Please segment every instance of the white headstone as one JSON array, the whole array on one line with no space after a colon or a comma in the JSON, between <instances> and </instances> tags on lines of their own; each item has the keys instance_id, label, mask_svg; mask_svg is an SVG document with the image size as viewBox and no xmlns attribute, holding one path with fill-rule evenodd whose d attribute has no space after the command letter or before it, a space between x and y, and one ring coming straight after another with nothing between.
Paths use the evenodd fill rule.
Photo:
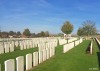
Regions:
<instances>
[{"instance_id":1,"label":"white headstone","mask_svg":"<svg viewBox=\"0 0 100 71\"><path fill-rule=\"evenodd\" d=\"M38 52L34 52L33 55L33 65L36 66L38 65Z\"/></svg>"},{"instance_id":2,"label":"white headstone","mask_svg":"<svg viewBox=\"0 0 100 71\"><path fill-rule=\"evenodd\" d=\"M80 39L80 43L82 43L83 39L81 37Z\"/></svg>"},{"instance_id":3,"label":"white headstone","mask_svg":"<svg viewBox=\"0 0 100 71\"><path fill-rule=\"evenodd\" d=\"M52 48L50 46L50 57L52 57Z\"/></svg>"},{"instance_id":4,"label":"white headstone","mask_svg":"<svg viewBox=\"0 0 100 71\"><path fill-rule=\"evenodd\" d=\"M71 42L71 43L63 45L63 53L67 52L68 51L74 47L74 42Z\"/></svg>"},{"instance_id":5,"label":"white headstone","mask_svg":"<svg viewBox=\"0 0 100 71\"><path fill-rule=\"evenodd\" d=\"M32 54L27 54L26 57L26 70L30 70L32 67Z\"/></svg>"},{"instance_id":6,"label":"white headstone","mask_svg":"<svg viewBox=\"0 0 100 71\"><path fill-rule=\"evenodd\" d=\"M47 50L47 56L46 56L48 60L50 56L50 52L49 48L45 50Z\"/></svg>"},{"instance_id":7,"label":"white headstone","mask_svg":"<svg viewBox=\"0 0 100 71\"><path fill-rule=\"evenodd\" d=\"M47 60L46 59L46 50L44 48L43 53L43 61Z\"/></svg>"},{"instance_id":8,"label":"white headstone","mask_svg":"<svg viewBox=\"0 0 100 71\"><path fill-rule=\"evenodd\" d=\"M14 59L10 59L6 61L5 62L5 71L15 71L15 64Z\"/></svg>"},{"instance_id":9,"label":"white headstone","mask_svg":"<svg viewBox=\"0 0 100 71\"><path fill-rule=\"evenodd\" d=\"M17 67L17 71L24 71L24 56L20 56L16 58Z\"/></svg>"},{"instance_id":10,"label":"white headstone","mask_svg":"<svg viewBox=\"0 0 100 71\"><path fill-rule=\"evenodd\" d=\"M10 45L10 52L13 52L14 51L14 47L11 43Z\"/></svg>"},{"instance_id":11,"label":"white headstone","mask_svg":"<svg viewBox=\"0 0 100 71\"><path fill-rule=\"evenodd\" d=\"M5 53L8 53L9 52L9 48L8 44L5 44Z\"/></svg>"},{"instance_id":12,"label":"white headstone","mask_svg":"<svg viewBox=\"0 0 100 71\"><path fill-rule=\"evenodd\" d=\"M32 42L32 48L36 47L35 46L34 42L33 44Z\"/></svg>"},{"instance_id":13,"label":"white headstone","mask_svg":"<svg viewBox=\"0 0 100 71\"><path fill-rule=\"evenodd\" d=\"M24 48L24 46L22 42L20 42L20 50L23 50Z\"/></svg>"},{"instance_id":14,"label":"white headstone","mask_svg":"<svg viewBox=\"0 0 100 71\"><path fill-rule=\"evenodd\" d=\"M92 54L92 46L93 46L91 41L90 50L90 54Z\"/></svg>"},{"instance_id":15,"label":"white headstone","mask_svg":"<svg viewBox=\"0 0 100 71\"><path fill-rule=\"evenodd\" d=\"M18 41L15 41L15 45L17 48L19 44Z\"/></svg>"},{"instance_id":16,"label":"white headstone","mask_svg":"<svg viewBox=\"0 0 100 71\"><path fill-rule=\"evenodd\" d=\"M75 42L75 46L76 46L81 42L78 40L76 41Z\"/></svg>"},{"instance_id":17,"label":"white headstone","mask_svg":"<svg viewBox=\"0 0 100 71\"><path fill-rule=\"evenodd\" d=\"M41 51L39 51L39 63L42 63L43 59L43 52Z\"/></svg>"},{"instance_id":18,"label":"white headstone","mask_svg":"<svg viewBox=\"0 0 100 71\"><path fill-rule=\"evenodd\" d=\"M0 54L3 54L4 53L4 49L3 44L0 44Z\"/></svg>"},{"instance_id":19,"label":"white headstone","mask_svg":"<svg viewBox=\"0 0 100 71\"><path fill-rule=\"evenodd\" d=\"M32 42L30 42L30 48L33 48Z\"/></svg>"},{"instance_id":20,"label":"white headstone","mask_svg":"<svg viewBox=\"0 0 100 71\"><path fill-rule=\"evenodd\" d=\"M30 47L28 43L27 45L27 49L31 48Z\"/></svg>"},{"instance_id":21,"label":"white headstone","mask_svg":"<svg viewBox=\"0 0 100 71\"><path fill-rule=\"evenodd\" d=\"M24 44L24 49L28 48L27 47L25 43Z\"/></svg>"}]
</instances>

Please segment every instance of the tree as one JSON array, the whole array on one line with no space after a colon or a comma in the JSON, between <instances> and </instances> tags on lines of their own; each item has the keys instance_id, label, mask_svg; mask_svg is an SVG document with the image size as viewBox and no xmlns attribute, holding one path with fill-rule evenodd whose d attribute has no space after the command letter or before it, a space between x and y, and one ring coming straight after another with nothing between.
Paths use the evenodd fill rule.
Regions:
<instances>
[{"instance_id":1,"label":"tree","mask_svg":"<svg viewBox=\"0 0 100 71\"><path fill-rule=\"evenodd\" d=\"M63 26L62 25L61 31L66 34L71 34L71 33L73 30L73 25L68 21L66 21Z\"/></svg>"},{"instance_id":2,"label":"tree","mask_svg":"<svg viewBox=\"0 0 100 71\"><path fill-rule=\"evenodd\" d=\"M37 37L49 37L49 32L47 31L43 32L45 31L41 31L40 33L34 35Z\"/></svg>"},{"instance_id":3,"label":"tree","mask_svg":"<svg viewBox=\"0 0 100 71\"><path fill-rule=\"evenodd\" d=\"M12 35L16 35L16 32L12 31L9 31L9 35L14 36Z\"/></svg>"},{"instance_id":4,"label":"tree","mask_svg":"<svg viewBox=\"0 0 100 71\"><path fill-rule=\"evenodd\" d=\"M77 35L82 36L83 34L83 30L84 32L83 28L79 28L77 32Z\"/></svg>"},{"instance_id":5,"label":"tree","mask_svg":"<svg viewBox=\"0 0 100 71\"><path fill-rule=\"evenodd\" d=\"M81 33L81 35L90 36L88 35L93 35L97 34L97 31L95 26L95 22L91 21L92 20L88 20L84 22L81 29L80 27L77 33L79 33L77 34ZM80 30L81 30L81 31L80 32Z\"/></svg>"},{"instance_id":6,"label":"tree","mask_svg":"<svg viewBox=\"0 0 100 71\"><path fill-rule=\"evenodd\" d=\"M38 33L37 32L36 37L41 37L41 35L42 34Z\"/></svg>"},{"instance_id":7,"label":"tree","mask_svg":"<svg viewBox=\"0 0 100 71\"><path fill-rule=\"evenodd\" d=\"M27 36L28 37L31 35L30 30L28 28L24 30L23 35Z\"/></svg>"},{"instance_id":8,"label":"tree","mask_svg":"<svg viewBox=\"0 0 100 71\"><path fill-rule=\"evenodd\" d=\"M37 34L33 33L32 32L31 37L36 37L36 35Z\"/></svg>"},{"instance_id":9,"label":"tree","mask_svg":"<svg viewBox=\"0 0 100 71\"><path fill-rule=\"evenodd\" d=\"M41 37L45 37L45 32L43 31L41 31L40 34Z\"/></svg>"},{"instance_id":10,"label":"tree","mask_svg":"<svg viewBox=\"0 0 100 71\"><path fill-rule=\"evenodd\" d=\"M9 33L4 31L5 32L1 32L1 37L3 38L7 38L9 35Z\"/></svg>"},{"instance_id":11,"label":"tree","mask_svg":"<svg viewBox=\"0 0 100 71\"><path fill-rule=\"evenodd\" d=\"M18 32L16 33L18 36L22 34L21 33L20 31L16 31Z\"/></svg>"},{"instance_id":12,"label":"tree","mask_svg":"<svg viewBox=\"0 0 100 71\"><path fill-rule=\"evenodd\" d=\"M59 37L63 37L63 34L62 33L58 33L57 36Z\"/></svg>"},{"instance_id":13,"label":"tree","mask_svg":"<svg viewBox=\"0 0 100 71\"><path fill-rule=\"evenodd\" d=\"M45 33L45 37L49 37L49 32L47 31L43 32Z\"/></svg>"},{"instance_id":14,"label":"tree","mask_svg":"<svg viewBox=\"0 0 100 71\"><path fill-rule=\"evenodd\" d=\"M95 22L91 21L92 20L87 20L87 21L83 23L83 26L84 34L88 36L91 35L93 35L97 33L95 25Z\"/></svg>"}]
</instances>

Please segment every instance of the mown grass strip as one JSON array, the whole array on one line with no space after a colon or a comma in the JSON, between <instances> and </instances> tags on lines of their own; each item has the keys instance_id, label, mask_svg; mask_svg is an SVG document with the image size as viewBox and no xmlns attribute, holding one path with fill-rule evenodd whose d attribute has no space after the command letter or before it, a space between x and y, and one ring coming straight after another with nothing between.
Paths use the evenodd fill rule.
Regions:
<instances>
[{"instance_id":1,"label":"mown grass strip","mask_svg":"<svg viewBox=\"0 0 100 71\"><path fill-rule=\"evenodd\" d=\"M58 46L56 49L56 55L48 60L44 62L43 63L38 65L39 66L34 67L33 70L30 71L93 71L93 69L96 69L96 71L99 71L98 64L98 60L97 55L98 47L96 42L94 42L93 47L93 53L94 51L93 55L87 54L86 53L86 49L88 46L90 42L91 41L85 40L84 42L75 47L64 54L65 53L62 53L63 46Z\"/></svg>"}]
</instances>

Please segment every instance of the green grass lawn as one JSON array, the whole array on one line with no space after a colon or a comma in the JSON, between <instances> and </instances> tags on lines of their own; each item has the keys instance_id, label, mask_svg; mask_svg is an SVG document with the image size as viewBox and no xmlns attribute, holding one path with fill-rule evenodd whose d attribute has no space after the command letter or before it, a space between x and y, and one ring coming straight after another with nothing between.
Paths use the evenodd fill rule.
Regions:
<instances>
[{"instance_id":1,"label":"green grass lawn","mask_svg":"<svg viewBox=\"0 0 100 71\"><path fill-rule=\"evenodd\" d=\"M20 50L17 48L16 47L16 51L8 53L2 54L0 54L0 64L2 65L1 69L2 67L2 71L4 71L4 61L5 61L9 59L16 59L16 57L20 56L24 56L25 59L26 54L30 53L34 53L33 52L38 50L38 48L32 48L24 50Z\"/></svg>"},{"instance_id":2,"label":"green grass lawn","mask_svg":"<svg viewBox=\"0 0 100 71\"><path fill-rule=\"evenodd\" d=\"M63 46L60 46L56 47L56 55L53 57L42 63L35 67L31 70L29 71L99 71L99 67L98 60L97 52L99 51L98 48L97 44L98 43L94 42L93 47L93 55L87 54L86 53L86 49L88 46L90 42L91 41L86 40L85 41L77 46L66 53L64 53L66 54L62 53Z\"/></svg>"}]
</instances>

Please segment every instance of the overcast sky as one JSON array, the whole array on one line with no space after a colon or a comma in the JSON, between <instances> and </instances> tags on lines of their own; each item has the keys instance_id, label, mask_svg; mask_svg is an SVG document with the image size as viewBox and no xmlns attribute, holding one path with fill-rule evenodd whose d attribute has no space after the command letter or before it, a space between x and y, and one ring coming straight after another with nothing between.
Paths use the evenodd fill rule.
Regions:
<instances>
[{"instance_id":1,"label":"overcast sky","mask_svg":"<svg viewBox=\"0 0 100 71\"><path fill-rule=\"evenodd\" d=\"M0 0L0 22L1 30L4 31L9 31L11 30L16 31L20 31L22 32L25 28L29 28L31 32L36 33L40 32L41 31L49 31L51 33L60 33L61 31L61 27L64 23L65 21L69 21L74 25L74 29L73 33L76 33L78 28L82 25L83 22L87 20L91 20L95 22L96 22L96 27L100 30L100 0Z\"/></svg>"}]
</instances>

